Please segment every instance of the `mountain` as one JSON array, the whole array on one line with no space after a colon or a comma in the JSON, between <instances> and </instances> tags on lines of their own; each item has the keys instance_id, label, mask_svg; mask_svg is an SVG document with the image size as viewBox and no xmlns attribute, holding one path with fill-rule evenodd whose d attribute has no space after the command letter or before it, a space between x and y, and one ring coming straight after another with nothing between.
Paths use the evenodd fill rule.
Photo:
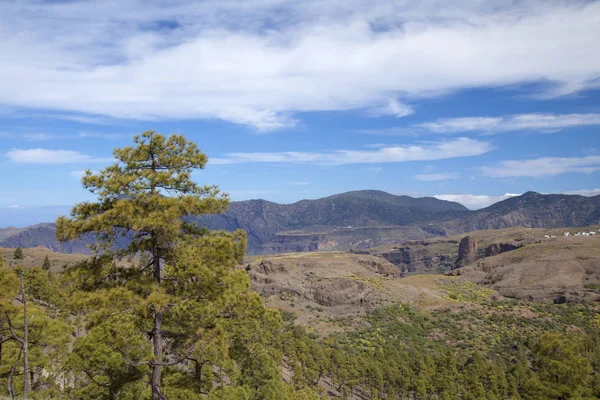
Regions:
<instances>
[{"instance_id":1,"label":"mountain","mask_svg":"<svg viewBox=\"0 0 600 400\"><path fill-rule=\"evenodd\" d=\"M18 234L23 231L29 229L27 228L19 228L11 226L4 228L0 228L0 241L4 239Z\"/></svg>"},{"instance_id":2,"label":"mountain","mask_svg":"<svg viewBox=\"0 0 600 400\"><path fill-rule=\"evenodd\" d=\"M73 254L90 254L87 244L92 242L92 236L82 240L69 241L64 243L57 241L56 234L55 224L51 223L43 223L22 229L18 229L16 234L0 240L0 247L11 248L21 247L24 248L31 248L41 246L45 247L55 252Z\"/></svg>"},{"instance_id":3,"label":"mountain","mask_svg":"<svg viewBox=\"0 0 600 400\"><path fill-rule=\"evenodd\" d=\"M229 209L224 214L213 216L203 216L194 220L201 225L213 229L223 229L227 230L244 229L248 234L250 253L263 253L265 244L275 252L288 251L302 251L306 245L311 250L317 250L315 242L324 241L323 235L328 235L343 241L348 241L340 237L349 230L355 231L365 227L374 228L404 227L419 222L451 218L469 211L458 203L429 198L414 198L407 196L396 196L385 192L369 190L349 192L315 200L304 200L291 204L278 204L263 200L252 200L232 203ZM422 238L422 232L415 230L416 238ZM363 230L357 236L365 235Z\"/></svg>"},{"instance_id":4,"label":"mountain","mask_svg":"<svg viewBox=\"0 0 600 400\"><path fill-rule=\"evenodd\" d=\"M520 196L510 198L469 214L445 223L444 227L451 233L456 233L489 229L499 229L517 226L533 228L581 227L600 223L600 196L588 197L576 195L542 194L530 191Z\"/></svg>"},{"instance_id":5,"label":"mountain","mask_svg":"<svg viewBox=\"0 0 600 400\"><path fill-rule=\"evenodd\" d=\"M571 195L544 195L532 192L505 200L479 211L470 211L460 204L428 197L420 198L394 195L380 191L368 190L348 192L314 200L304 200L291 204L279 204L263 200L251 200L232 203L224 214L190 217L190 220L208 228L229 230L242 229L248 233L248 254L256 254L332 250L366 249L386 244L398 244L408 240L421 240L438 236L448 236L464 232L488 229L497 229L517 226L543 228L589 226L600 222L600 196L590 197ZM70 253L89 253L86 245L92 238L60 244L54 239L54 224L41 224L23 230L18 229L15 234L0 238L0 247L31 247L44 246L56 251Z\"/></svg>"}]
</instances>

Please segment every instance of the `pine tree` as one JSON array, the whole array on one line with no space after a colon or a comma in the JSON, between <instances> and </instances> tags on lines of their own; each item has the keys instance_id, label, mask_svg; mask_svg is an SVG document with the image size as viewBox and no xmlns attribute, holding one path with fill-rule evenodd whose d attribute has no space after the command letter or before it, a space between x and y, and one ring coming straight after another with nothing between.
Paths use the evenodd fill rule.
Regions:
<instances>
[{"instance_id":1,"label":"pine tree","mask_svg":"<svg viewBox=\"0 0 600 400\"><path fill-rule=\"evenodd\" d=\"M43 263L42 268L47 271L51 269L51 263L49 259L48 255L46 255Z\"/></svg>"},{"instance_id":2,"label":"pine tree","mask_svg":"<svg viewBox=\"0 0 600 400\"><path fill-rule=\"evenodd\" d=\"M14 252L14 254L13 256L15 260L21 260L24 258L23 249L22 251L21 247L17 247Z\"/></svg>"},{"instance_id":3,"label":"pine tree","mask_svg":"<svg viewBox=\"0 0 600 400\"><path fill-rule=\"evenodd\" d=\"M26 392L37 399L36 388L45 388L47 396L42 395L43 398L52 397L49 393L58 391L59 381L56 376L64 373L63 362L70 346L70 330L57 314L49 316L48 310L32 301L33 297L29 291L30 283L30 269L23 276L21 268L14 269L0 268L0 398L7 396L12 398L24 396ZM28 370L28 374L23 373Z\"/></svg>"},{"instance_id":4,"label":"pine tree","mask_svg":"<svg viewBox=\"0 0 600 400\"><path fill-rule=\"evenodd\" d=\"M151 372L152 400L165 399L161 389L161 378L164 361L164 348L163 325L166 312L173 308L172 298L167 294L163 283L165 269L177 259L177 252L172 251L178 243L182 243L192 234L206 233L184 220L185 216L223 212L228 205L228 199L214 186L199 186L191 180L191 170L204 168L208 158L193 144L180 135L172 135L168 139L152 130L134 137L135 146L114 150L116 163L97 173L88 170L82 180L84 187L98 196L98 202L85 202L74 206L70 217L60 217L57 221L57 237L64 242L92 232L97 238L96 250L103 250L104 256L99 258L110 262L116 259L146 252L150 259L148 266L133 272L130 268L117 268L115 279L122 279L140 287L136 292L144 297L148 315L152 318L151 334L153 358L150 362ZM132 240L126 248L115 248L115 239L119 236L126 236Z\"/></svg>"},{"instance_id":5,"label":"pine tree","mask_svg":"<svg viewBox=\"0 0 600 400\"><path fill-rule=\"evenodd\" d=\"M25 271L21 269L19 273L20 277L21 293L21 301L23 305L23 319L24 323L23 328L23 337L21 341L20 340L23 352L23 388L23 399L26 400L31 390L29 362L29 323L27 315L27 296L25 288Z\"/></svg>"}]
</instances>

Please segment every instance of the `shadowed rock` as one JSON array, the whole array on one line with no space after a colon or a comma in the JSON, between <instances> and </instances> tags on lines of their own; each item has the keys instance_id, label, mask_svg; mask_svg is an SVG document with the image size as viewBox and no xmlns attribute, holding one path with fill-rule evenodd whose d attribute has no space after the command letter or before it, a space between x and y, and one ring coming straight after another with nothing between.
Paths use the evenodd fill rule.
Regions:
<instances>
[{"instance_id":1,"label":"shadowed rock","mask_svg":"<svg viewBox=\"0 0 600 400\"><path fill-rule=\"evenodd\" d=\"M458 254L456 262L457 266L465 265L470 263L474 261L478 258L478 243L474 238L470 236L466 236L460 241L459 245Z\"/></svg>"}]
</instances>

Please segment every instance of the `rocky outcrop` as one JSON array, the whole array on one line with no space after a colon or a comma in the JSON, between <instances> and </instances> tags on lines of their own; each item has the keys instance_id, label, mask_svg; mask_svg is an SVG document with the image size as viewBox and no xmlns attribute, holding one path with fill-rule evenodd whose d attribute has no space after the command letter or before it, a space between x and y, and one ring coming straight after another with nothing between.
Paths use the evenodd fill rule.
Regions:
<instances>
[{"instance_id":1,"label":"rocky outcrop","mask_svg":"<svg viewBox=\"0 0 600 400\"><path fill-rule=\"evenodd\" d=\"M485 248L483 254L484 257L489 257L497 255L508 251L512 251L517 249L521 247L521 246L516 245L507 243L494 243Z\"/></svg>"},{"instance_id":2,"label":"rocky outcrop","mask_svg":"<svg viewBox=\"0 0 600 400\"><path fill-rule=\"evenodd\" d=\"M250 273L257 273L265 275L276 273L287 273L288 271L284 264L275 264L269 260L263 260L257 265L248 264L246 270Z\"/></svg>"},{"instance_id":3,"label":"rocky outcrop","mask_svg":"<svg viewBox=\"0 0 600 400\"><path fill-rule=\"evenodd\" d=\"M470 236L466 236L459 242L458 255L456 261L456 265L459 266L468 264L474 261L478 258L478 245L477 240Z\"/></svg>"},{"instance_id":4,"label":"rocky outcrop","mask_svg":"<svg viewBox=\"0 0 600 400\"><path fill-rule=\"evenodd\" d=\"M405 246L406 247L400 247L388 252L381 253L379 255L398 267L400 274L414 273L437 272L438 269L442 268L448 263L449 259L444 255L432 253L427 248Z\"/></svg>"},{"instance_id":5,"label":"rocky outcrop","mask_svg":"<svg viewBox=\"0 0 600 400\"><path fill-rule=\"evenodd\" d=\"M317 285L313 290L313 301L324 306L352 305L363 304L367 291L372 291L372 289L368 288L364 283L345 278L338 278Z\"/></svg>"},{"instance_id":6,"label":"rocky outcrop","mask_svg":"<svg viewBox=\"0 0 600 400\"><path fill-rule=\"evenodd\" d=\"M383 259L369 258L359 259L357 260L359 264L368 268L373 271L386 277L390 277L394 278L400 276L400 270L396 266L391 263L387 262Z\"/></svg>"}]
</instances>

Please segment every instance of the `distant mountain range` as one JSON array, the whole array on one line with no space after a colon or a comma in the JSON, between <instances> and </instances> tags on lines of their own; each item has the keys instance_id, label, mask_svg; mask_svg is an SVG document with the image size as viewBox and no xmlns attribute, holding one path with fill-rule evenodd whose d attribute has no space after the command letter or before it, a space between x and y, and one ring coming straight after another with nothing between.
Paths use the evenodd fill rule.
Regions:
<instances>
[{"instance_id":1,"label":"distant mountain range","mask_svg":"<svg viewBox=\"0 0 600 400\"><path fill-rule=\"evenodd\" d=\"M306 251L363 249L385 244L400 243L404 241L451 235L463 232L486 229L496 229L517 226L544 228L588 226L600 222L600 196L588 197L573 195L544 195L532 192L508 199L481 210L470 211L460 204L429 197L417 198L393 195L382 191L365 190L349 192L314 200L304 200L291 204L279 204L263 200L235 201L224 214L190 217L194 221L207 228L228 230L243 229L248 233L249 245L248 254L257 254ZM92 237L65 243L57 242L54 236L55 224L41 224L25 228L12 228L0 229L0 247L31 247L44 246L56 251L68 253L87 253Z\"/></svg>"}]
</instances>

